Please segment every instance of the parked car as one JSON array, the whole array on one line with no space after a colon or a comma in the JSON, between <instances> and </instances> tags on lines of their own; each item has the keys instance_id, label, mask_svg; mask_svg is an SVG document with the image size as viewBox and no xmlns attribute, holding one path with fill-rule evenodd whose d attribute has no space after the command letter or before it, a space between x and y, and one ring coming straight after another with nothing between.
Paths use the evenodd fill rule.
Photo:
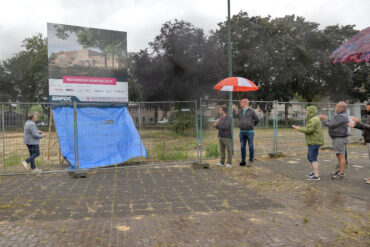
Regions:
<instances>
[{"instance_id":1,"label":"parked car","mask_svg":"<svg viewBox=\"0 0 370 247\"><path fill-rule=\"evenodd\" d=\"M207 121L210 122L218 122L219 119L216 119L212 117L210 118L208 118Z\"/></svg>"},{"instance_id":2,"label":"parked car","mask_svg":"<svg viewBox=\"0 0 370 247\"><path fill-rule=\"evenodd\" d=\"M163 124L168 123L168 119L164 118L163 120L159 121L158 122L158 123Z\"/></svg>"},{"instance_id":3,"label":"parked car","mask_svg":"<svg viewBox=\"0 0 370 247\"><path fill-rule=\"evenodd\" d=\"M36 124L38 126L48 126L48 122L46 121L41 121Z\"/></svg>"}]
</instances>

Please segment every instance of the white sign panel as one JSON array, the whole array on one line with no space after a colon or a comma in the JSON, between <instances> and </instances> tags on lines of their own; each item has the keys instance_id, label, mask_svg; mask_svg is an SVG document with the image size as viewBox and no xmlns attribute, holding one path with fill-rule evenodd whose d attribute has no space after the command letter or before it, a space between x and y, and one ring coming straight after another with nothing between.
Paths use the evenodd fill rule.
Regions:
<instances>
[{"instance_id":1,"label":"white sign panel","mask_svg":"<svg viewBox=\"0 0 370 247\"><path fill-rule=\"evenodd\" d=\"M113 79L115 78L104 78L82 77L63 77L63 79L49 79L49 93L51 102L97 102L120 103L124 103L128 102L128 82L118 82Z\"/></svg>"}]
</instances>

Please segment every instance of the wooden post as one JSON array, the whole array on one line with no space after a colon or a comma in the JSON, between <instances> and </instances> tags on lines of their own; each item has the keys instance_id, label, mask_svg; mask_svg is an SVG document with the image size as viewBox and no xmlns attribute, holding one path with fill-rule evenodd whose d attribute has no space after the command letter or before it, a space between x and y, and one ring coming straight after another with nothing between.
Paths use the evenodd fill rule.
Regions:
<instances>
[{"instance_id":1,"label":"wooden post","mask_svg":"<svg viewBox=\"0 0 370 247\"><path fill-rule=\"evenodd\" d=\"M48 141L48 147L47 156L47 160L50 161L50 150L51 134L51 128L53 120L53 113L51 107L50 109L49 122L49 126Z\"/></svg>"},{"instance_id":2,"label":"wooden post","mask_svg":"<svg viewBox=\"0 0 370 247\"><path fill-rule=\"evenodd\" d=\"M59 144L58 147L58 165L59 165L63 164L60 162L62 162L61 155L61 150L59 140L58 143Z\"/></svg>"}]
</instances>

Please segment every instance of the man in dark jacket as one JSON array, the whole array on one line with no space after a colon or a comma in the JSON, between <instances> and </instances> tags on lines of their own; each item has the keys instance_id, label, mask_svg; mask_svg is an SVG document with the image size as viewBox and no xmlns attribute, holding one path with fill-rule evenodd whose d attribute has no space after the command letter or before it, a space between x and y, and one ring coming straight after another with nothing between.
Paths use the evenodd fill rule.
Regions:
<instances>
[{"instance_id":1,"label":"man in dark jacket","mask_svg":"<svg viewBox=\"0 0 370 247\"><path fill-rule=\"evenodd\" d=\"M327 115L320 115L320 119L323 121L324 126L328 127L329 131L329 135L332 140L333 149L336 154L338 161L339 167L339 171L336 171L332 177L332 179L341 179L345 177L344 171L346 162L345 155L346 144L348 143L348 127L349 119L348 115L346 111L347 110L347 106L345 102L340 102L336 105L335 110L336 114L333 119L329 121Z\"/></svg>"},{"instance_id":2,"label":"man in dark jacket","mask_svg":"<svg viewBox=\"0 0 370 247\"><path fill-rule=\"evenodd\" d=\"M361 123L358 118L353 118L351 119L355 122L353 123L352 123L347 124L351 127L352 127L363 130L364 132L363 136L364 136L365 143L367 144L368 150L368 155L370 160L370 100L367 104L366 109L367 107L367 116L365 121L363 122L365 123ZM366 183L370 184L370 178L365 178Z\"/></svg>"},{"instance_id":3,"label":"man in dark jacket","mask_svg":"<svg viewBox=\"0 0 370 247\"><path fill-rule=\"evenodd\" d=\"M241 99L240 104L242 109L237 111L236 105L233 105L233 117L239 119L240 135L239 134L241 146L241 156L242 160L240 166L246 166L246 143L248 140L249 152L249 161L248 166L251 166L253 164L254 154L254 146L253 142L254 138L254 127L259 123L259 119L255 111L249 107L249 99Z\"/></svg>"},{"instance_id":4,"label":"man in dark jacket","mask_svg":"<svg viewBox=\"0 0 370 247\"><path fill-rule=\"evenodd\" d=\"M231 132L232 131L231 127L232 123L231 119L227 114L227 108L225 107L221 107L219 111L220 115L220 118L217 124L217 122L212 123L212 126L218 129L218 133L220 148L221 158L220 163L217 164L217 166L224 166L225 162L225 148L227 152L227 162L226 167L228 168L232 167L232 154L231 141L232 137Z\"/></svg>"}]
</instances>

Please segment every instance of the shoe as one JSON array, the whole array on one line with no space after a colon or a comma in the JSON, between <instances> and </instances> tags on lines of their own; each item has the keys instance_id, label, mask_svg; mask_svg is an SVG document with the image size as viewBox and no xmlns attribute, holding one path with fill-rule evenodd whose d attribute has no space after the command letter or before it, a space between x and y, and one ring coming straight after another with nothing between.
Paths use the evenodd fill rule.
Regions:
<instances>
[{"instance_id":1,"label":"shoe","mask_svg":"<svg viewBox=\"0 0 370 247\"><path fill-rule=\"evenodd\" d=\"M339 179L343 179L345 175L346 174L341 174L339 171L337 174L332 176L332 179L339 180Z\"/></svg>"},{"instance_id":2,"label":"shoe","mask_svg":"<svg viewBox=\"0 0 370 247\"><path fill-rule=\"evenodd\" d=\"M253 161L249 161L247 165L247 167L251 167L253 165Z\"/></svg>"},{"instance_id":3,"label":"shoe","mask_svg":"<svg viewBox=\"0 0 370 247\"><path fill-rule=\"evenodd\" d=\"M23 159L22 163L23 167L27 170L29 170L30 169L29 164L25 161Z\"/></svg>"},{"instance_id":4,"label":"shoe","mask_svg":"<svg viewBox=\"0 0 370 247\"><path fill-rule=\"evenodd\" d=\"M246 162L244 161L243 160L240 164L240 166L246 166Z\"/></svg>"},{"instance_id":5,"label":"shoe","mask_svg":"<svg viewBox=\"0 0 370 247\"><path fill-rule=\"evenodd\" d=\"M317 177L313 175L313 176L308 177L306 180L317 181L321 180L320 179L319 175L318 177Z\"/></svg>"},{"instance_id":6,"label":"shoe","mask_svg":"<svg viewBox=\"0 0 370 247\"><path fill-rule=\"evenodd\" d=\"M309 178L313 176L314 174L314 172L310 172L309 174L305 175L308 179Z\"/></svg>"},{"instance_id":7,"label":"shoe","mask_svg":"<svg viewBox=\"0 0 370 247\"><path fill-rule=\"evenodd\" d=\"M336 172L332 172L332 175L336 175L341 172L338 170L334 171ZM345 173L344 174L345 176Z\"/></svg>"},{"instance_id":8,"label":"shoe","mask_svg":"<svg viewBox=\"0 0 370 247\"><path fill-rule=\"evenodd\" d=\"M330 174L334 175L337 175L339 172L338 168L337 170L336 170Z\"/></svg>"},{"instance_id":9,"label":"shoe","mask_svg":"<svg viewBox=\"0 0 370 247\"><path fill-rule=\"evenodd\" d=\"M230 164L226 164L226 168L231 168L233 166Z\"/></svg>"},{"instance_id":10,"label":"shoe","mask_svg":"<svg viewBox=\"0 0 370 247\"><path fill-rule=\"evenodd\" d=\"M36 172L42 172L42 170L37 168L33 169L32 168L32 172L38 173Z\"/></svg>"},{"instance_id":11,"label":"shoe","mask_svg":"<svg viewBox=\"0 0 370 247\"><path fill-rule=\"evenodd\" d=\"M221 163L217 163L219 164L216 164L216 166L221 167L225 166Z\"/></svg>"},{"instance_id":12,"label":"shoe","mask_svg":"<svg viewBox=\"0 0 370 247\"><path fill-rule=\"evenodd\" d=\"M366 178L364 179L366 184L370 184L370 178Z\"/></svg>"}]
</instances>

